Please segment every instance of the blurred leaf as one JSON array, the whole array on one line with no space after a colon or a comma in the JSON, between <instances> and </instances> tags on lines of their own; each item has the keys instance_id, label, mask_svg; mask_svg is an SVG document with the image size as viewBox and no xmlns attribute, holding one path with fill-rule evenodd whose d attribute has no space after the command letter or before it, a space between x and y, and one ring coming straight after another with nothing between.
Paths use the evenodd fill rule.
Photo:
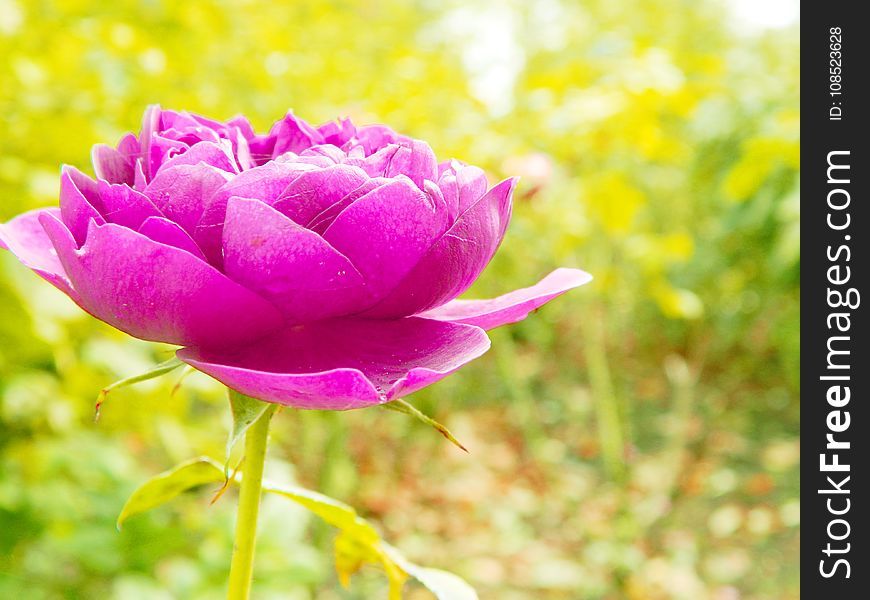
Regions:
<instances>
[{"instance_id":1,"label":"blurred leaf","mask_svg":"<svg viewBox=\"0 0 870 600\"><path fill-rule=\"evenodd\" d=\"M478 596L472 587L461 578L451 573L442 570L424 567L412 563L402 556L398 550L384 542L382 547L392 560L405 572L416 579L434 594L438 600L477 600Z\"/></svg>"},{"instance_id":2,"label":"blurred leaf","mask_svg":"<svg viewBox=\"0 0 870 600\"><path fill-rule=\"evenodd\" d=\"M301 505L341 531L335 541L335 562L340 582L347 588L351 576L367 563L379 563L384 569L389 580L390 600L401 599L401 587L409 574L434 593L439 600L476 600L477 596L473 589L459 577L443 571L421 567L405 559L398 550L385 542L370 523L359 516L353 508L339 501L319 493L293 486L281 486L264 480L263 491L286 497Z\"/></svg>"},{"instance_id":3,"label":"blurred leaf","mask_svg":"<svg viewBox=\"0 0 870 600\"><path fill-rule=\"evenodd\" d=\"M198 457L185 462L148 480L133 492L125 504L117 520L116 524L119 530L123 523L132 516L149 510L166 503L186 491L204 484L224 482L224 471L218 463L206 457Z\"/></svg>"},{"instance_id":4,"label":"blurred leaf","mask_svg":"<svg viewBox=\"0 0 870 600\"><path fill-rule=\"evenodd\" d=\"M394 411L413 416L424 423L434 428L447 439L463 451L468 452L467 448L457 440L453 434L443 425L425 414L414 406L402 399L398 399L382 405L383 408Z\"/></svg>"},{"instance_id":5,"label":"blurred leaf","mask_svg":"<svg viewBox=\"0 0 870 600\"><path fill-rule=\"evenodd\" d=\"M184 365L184 363L175 356L159 364L147 372L120 380L105 387L100 392L95 407L95 419L99 419L100 411L102 405L108 396L109 392L141 382L156 378L166 374Z\"/></svg>"},{"instance_id":6,"label":"blurred leaf","mask_svg":"<svg viewBox=\"0 0 870 600\"><path fill-rule=\"evenodd\" d=\"M420 567L405 559L397 549L384 542L374 527L347 504L325 495L298 486L282 485L264 480L262 488L264 492L286 497L340 530L334 544L336 569L341 585L348 587L351 576L365 564L380 564L388 577L391 600L400 600L402 587L409 574L417 579L441 600L472 600L478 598L471 587L457 576L439 570ZM224 471L219 463L207 457L198 457L185 462L152 478L134 491L124 506L117 520L118 529L129 518L170 501L184 492L201 485L224 481ZM230 481L239 484L241 478L234 474Z\"/></svg>"}]
</instances>

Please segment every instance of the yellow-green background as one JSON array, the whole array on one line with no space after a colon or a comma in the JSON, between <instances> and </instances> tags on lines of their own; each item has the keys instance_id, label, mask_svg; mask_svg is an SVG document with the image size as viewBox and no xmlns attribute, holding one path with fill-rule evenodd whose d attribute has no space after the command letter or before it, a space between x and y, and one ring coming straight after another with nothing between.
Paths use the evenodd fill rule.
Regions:
<instances>
[{"instance_id":1,"label":"yellow-green background","mask_svg":"<svg viewBox=\"0 0 870 600\"><path fill-rule=\"evenodd\" d=\"M472 453L461 454L433 431L399 414L374 409L342 413L282 412L275 421L268 473L315 488L353 504L414 561L460 573L487 599L723 599L798 598L799 456L799 44L796 26L769 30L738 20L725 2L683 0L324 2L68 1L0 0L0 220L56 201L60 163L89 170L89 147L136 129L149 102L226 119L242 111L263 131L289 107L314 123L346 115L360 122L382 122L430 142L441 158L456 157L485 167L493 178L523 174L507 240L471 295L494 295L532 283L556 266L581 266L597 277L520 324L495 331L489 355L410 400L452 428ZM205 376L193 375L171 396L177 376L120 391L107 401L100 424L93 424L93 402L100 387L168 357L170 349L133 340L94 320L3 252L0 261L0 598L193 599L222 597L230 549L234 496L208 506L208 489L130 521L120 534L112 524L126 496L140 481L198 453L220 457L229 415L220 388ZM332 532L277 499L264 505L254 598L384 598L384 577L371 569L354 578L350 591L340 589L331 564ZM408 586L409 598L428 598L427 592Z\"/></svg>"}]
</instances>

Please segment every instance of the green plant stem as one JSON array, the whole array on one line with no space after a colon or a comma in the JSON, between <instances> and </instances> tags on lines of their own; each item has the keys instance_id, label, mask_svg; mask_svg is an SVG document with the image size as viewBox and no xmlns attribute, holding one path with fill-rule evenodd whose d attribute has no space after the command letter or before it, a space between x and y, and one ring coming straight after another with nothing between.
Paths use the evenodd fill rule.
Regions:
<instances>
[{"instance_id":1,"label":"green plant stem","mask_svg":"<svg viewBox=\"0 0 870 600\"><path fill-rule=\"evenodd\" d=\"M228 600L249 600L252 581L254 550L261 493L264 463L266 452L269 426L273 411L271 409L265 411L258 420L251 425L245 434L245 450L243 476L241 483L233 552L229 578Z\"/></svg>"}]
</instances>

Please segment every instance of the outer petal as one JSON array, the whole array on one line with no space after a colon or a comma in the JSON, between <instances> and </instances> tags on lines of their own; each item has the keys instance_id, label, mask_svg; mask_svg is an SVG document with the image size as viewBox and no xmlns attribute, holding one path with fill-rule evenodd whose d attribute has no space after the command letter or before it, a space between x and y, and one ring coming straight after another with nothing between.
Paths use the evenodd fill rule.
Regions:
<instances>
[{"instance_id":1,"label":"outer petal","mask_svg":"<svg viewBox=\"0 0 870 600\"><path fill-rule=\"evenodd\" d=\"M414 186L410 179L399 177L370 192L352 204L337 217L322 236L342 254L347 256L365 278L370 302L374 303L385 295L413 268L435 240L445 231L447 213L428 196Z\"/></svg>"},{"instance_id":2,"label":"outer petal","mask_svg":"<svg viewBox=\"0 0 870 600\"><path fill-rule=\"evenodd\" d=\"M5 248L10 251L26 266L48 281L75 300L77 296L73 291L71 285L51 242L39 221L42 214L51 215L58 221L61 217L59 209L55 208L33 210L22 214L7 223L0 224L0 247Z\"/></svg>"},{"instance_id":3,"label":"outer petal","mask_svg":"<svg viewBox=\"0 0 870 600\"><path fill-rule=\"evenodd\" d=\"M60 210L63 221L68 228L79 245L83 243L87 233L89 222L93 220L100 224L106 223L98 210L100 201L97 183L73 167L63 166L60 187Z\"/></svg>"},{"instance_id":4,"label":"outer petal","mask_svg":"<svg viewBox=\"0 0 870 600\"><path fill-rule=\"evenodd\" d=\"M348 259L331 246L320 236L296 223L261 201L234 197L229 200L223 233L224 255L224 271L231 279L258 293L283 311L288 322L299 323L347 314L361 301L364 280Z\"/></svg>"},{"instance_id":5,"label":"outer petal","mask_svg":"<svg viewBox=\"0 0 870 600\"><path fill-rule=\"evenodd\" d=\"M488 329L525 319L530 312L571 289L589 282L593 277L580 269L561 268L552 272L535 285L528 288L522 288L496 298L487 300L455 300L447 304L420 314L419 316L445 321L469 324Z\"/></svg>"},{"instance_id":6,"label":"outer petal","mask_svg":"<svg viewBox=\"0 0 870 600\"><path fill-rule=\"evenodd\" d=\"M381 302L366 312L366 316L381 318L393 318L417 313L444 303L458 296L472 284L490 261L502 239L510 217L512 192L517 180L508 179L495 186L471 208L461 215L447 232L436 241L416 265Z\"/></svg>"},{"instance_id":7,"label":"outer petal","mask_svg":"<svg viewBox=\"0 0 870 600\"><path fill-rule=\"evenodd\" d=\"M183 230L179 225L163 217L157 216L153 216L146 219L138 229L138 232L154 241L181 249L189 252L200 259L205 261L205 256L188 233Z\"/></svg>"},{"instance_id":8,"label":"outer petal","mask_svg":"<svg viewBox=\"0 0 870 600\"><path fill-rule=\"evenodd\" d=\"M159 209L154 205L148 197L124 184L113 184L100 180L98 184L102 215L109 222L115 223L135 230L139 228L145 219L154 216L163 216Z\"/></svg>"},{"instance_id":9,"label":"outer petal","mask_svg":"<svg viewBox=\"0 0 870 600\"><path fill-rule=\"evenodd\" d=\"M330 167L305 172L291 182L274 202L274 208L297 223L305 226L317 215L340 200L369 179L365 172L356 167L345 165L335 165Z\"/></svg>"},{"instance_id":10,"label":"outer petal","mask_svg":"<svg viewBox=\"0 0 870 600\"><path fill-rule=\"evenodd\" d=\"M393 321L371 321L352 319L324 321L288 328L241 349L229 350L205 350L187 347L178 352L179 358L241 393L263 400L301 408L340 410L379 404L403 396L437 381L486 352L490 344L486 335L480 328L416 318Z\"/></svg>"},{"instance_id":11,"label":"outer petal","mask_svg":"<svg viewBox=\"0 0 870 600\"><path fill-rule=\"evenodd\" d=\"M98 318L123 331L143 339L184 345L193 344L206 346L243 343L281 327L282 319L278 311L262 298L232 281L212 267L188 252L153 241L141 234L115 224L90 225L86 241L80 251L66 228L50 214L42 214L40 220L53 244L83 308Z\"/></svg>"}]
</instances>

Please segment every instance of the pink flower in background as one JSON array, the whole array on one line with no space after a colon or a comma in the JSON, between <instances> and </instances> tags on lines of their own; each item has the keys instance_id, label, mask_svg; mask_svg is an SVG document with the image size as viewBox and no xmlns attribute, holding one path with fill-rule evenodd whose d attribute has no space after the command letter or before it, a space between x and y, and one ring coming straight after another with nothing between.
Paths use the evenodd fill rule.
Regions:
<instances>
[{"instance_id":1,"label":"pink flower in background","mask_svg":"<svg viewBox=\"0 0 870 600\"><path fill-rule=\"evenodd\" d=\"M435 382L486 351L490 343L484 330L525 318L530 311L591 278L577 269L558 269L535 285L491 300L454 300L474 282L497 250L509 222L515 178L489 188L482 170L456 161L438 163L430 146L381 126L355 127L349 120L313 127L289 113L265 135L257 135L242 116L223 124L192 114L148 108L140 135L126 134L116 148L100 145L92 150L96 181L72 167L62 169L60 207L34 210L0 226L0 244L14 253L21 262L60 289L90 314L135 337L180 345L179 358L240 392L259 399L303 408L346 409L387 402Z\"/></svg>"}]
</instances>

